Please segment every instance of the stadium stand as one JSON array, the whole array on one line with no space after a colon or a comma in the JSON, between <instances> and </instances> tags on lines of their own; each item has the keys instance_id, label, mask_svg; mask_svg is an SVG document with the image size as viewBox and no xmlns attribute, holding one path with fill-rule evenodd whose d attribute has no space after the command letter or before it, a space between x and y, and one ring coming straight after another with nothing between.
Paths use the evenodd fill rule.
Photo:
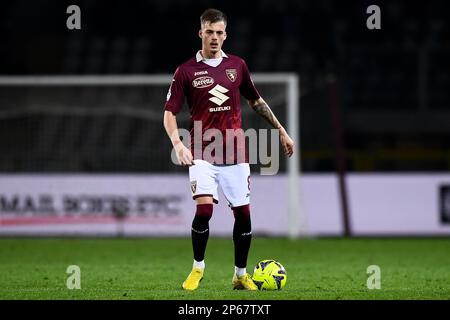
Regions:
<instances>
[{"instance_id":1,"label":"stadium stand","mask_svg":"<svg viewBox=\"0 0 450 320\"><path fill-rule=\"evenodd\" d=\"M350 1L344 6L336 1L326 0L314 2L268 0L255 3L240 2L239 6L223 1L221 7L230 17L226 50L246 58L252 72L297 72L301 78L301 104L302 166L305 171L334 171L333 140L329 115L328 81L330 74L335 76L339 90L339 104L343 112L349 170L362 171L419 170L450 170L450 153L440 151L449 147L450 129L438 122L450 111L450 61L450 36L449 3L442 0L432 0L414 4L403 1L390 1L382 4L382 30L368 31L365 27L367 1ZM122 1L77 1L83 12L83 27L81 31L68 31L65 27L64 4L56 5L51 1L32 2L20 0L5 4L0 17L0 33L4 42L0 49L1 75L49 74L57 75L173 73L175 67L192 55L200 45L196 33L199 13L209 5L207 1L172 0L168 1L135 1L132 6ZM86 88L61 90L59 98L64 100L69 115L16 115L29 106L29 101L44 103L49 109L61 100L51 100L44 90L38 91L29 90L26 97L21 97L22 92L3 87L0 91L0 172L58 171L91 172L114 171L141 172L178 171L169 163L152 159L147 150L160 147L160 152L171 152L162 129L160 136L151 135L145 119L112 115L94 120L89 117L70 117L71 106L80 105L101 111L102 105L115 100L139 110L151 101L155 112L160 112L165 98L159 92L152 95L148 88ZM416 161L408 162L408 151L392 156L392 146L414 151ZM364 161L368 153L377 155L381 160Z\"/></svg>"}]
</instances>

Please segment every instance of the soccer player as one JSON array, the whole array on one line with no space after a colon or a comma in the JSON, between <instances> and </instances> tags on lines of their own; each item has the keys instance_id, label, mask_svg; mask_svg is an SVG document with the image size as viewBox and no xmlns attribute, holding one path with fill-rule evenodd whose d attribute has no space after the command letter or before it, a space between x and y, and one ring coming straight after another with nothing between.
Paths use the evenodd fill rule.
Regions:
<instances>
[{"instance_id":1,"label":"soccer player","mask_svg":"<svg viewBox=\"0 0 450 320\"><path fill-rule=\"evenodd\" d=\"M203 277L205 266L204 258L209 234L209 221L213 212L213 204L218 202L218 186L219 184L233 212L235 221L233 231L235 271L232 280L233 289L258 290L246 270L247 259L252 237L250 211L250 170L248 160L248 153L245 143L238 136L242 134L241 121L240 94L248 100L249 106L279 131L281 143L285 154L290 157L294 151L294 143L261 96L255 87L246 64L242 58L222 52L222 46L227 36L226 30L227 18L223 12L215 9L207 9L200 17L201 28L198 34L202 42L202 49L192 58L178 67L175 72L167 96L164 114L164 126L176 152L179 165L188 166L192 195L197 204L191 231L194 261L192 270L181 286L186 290L196 290ZM191 148L184 146L180 138L176 116L187 98L191 120L190 134L191 138ZM219 148L213 152L206 152L208 144L212 138L208 138L208 131L223 134L222 142L223 150ZM198 137L202 137L202 141L198 141ZM234 146L235 141L241 142Z\"/></svg>"}]
</instances>

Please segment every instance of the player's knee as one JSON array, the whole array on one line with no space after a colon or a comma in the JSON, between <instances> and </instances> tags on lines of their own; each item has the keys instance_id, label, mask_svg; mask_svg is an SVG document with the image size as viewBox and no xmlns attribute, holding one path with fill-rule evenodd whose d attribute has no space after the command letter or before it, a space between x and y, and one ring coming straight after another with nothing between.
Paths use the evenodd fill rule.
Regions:
<instances>
[{"instance_id":1,"label":"player's knee","mask_svg":"<svg viewBox=\"0 0 450 320\"><path fill-rule=\"evenodd\" d=\"M208 222L211 217L213 212L213 205L211 204L198 204L196 210L195 216L200 218L203 220L207 220Z\"/></svg>"},{"instance_id":2,"label":"player's knee","mask_svg":"<svg viewBox=\"0 0 450 320\"><path fill-rule=\"evenodd\" d=\"M195 216L192 223L192 230L193 234L201 234L206 233L209 229L209 221L212 215L213 209L213 205L211 204L199 204L201 205L197 205L197 208Z\"/></svg>"},{"instance_id":3,"label":"player's knee","mask_svg":"<svg viewBox=\"0 0 450 320\"><path fill-rule=\"evenodd\" d=\"M250 205L248 204L246 205L235 207L232 208L235 219L244 218L246 219L250 219Z\"/></svg>"},{"instance_id":4,"label":"player's knee","mask_svg":"<svg viewBox=\"0 0 450 320\"><path fill-rule=\"evenodd\" d=\"M233 208L233 212L235 219L235 226L234 230L236 234L251 234L251 229L252 229L251 225L250 210L250 206L248 205L242 205L244 206L235 207Z\"/></svg>"}]
</instances>

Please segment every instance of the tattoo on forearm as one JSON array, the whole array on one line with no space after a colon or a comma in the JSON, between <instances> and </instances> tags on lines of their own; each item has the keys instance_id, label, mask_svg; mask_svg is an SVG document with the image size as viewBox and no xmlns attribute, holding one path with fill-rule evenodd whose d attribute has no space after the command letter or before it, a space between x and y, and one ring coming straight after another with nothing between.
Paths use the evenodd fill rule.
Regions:
<instances>
[{"instance_id":1,"label":"tattoo on forearm","mask_svg":"<svg viewBox=\"0 0 450 320\"><path fill-rule=\"evenodd\" d=\"M269 106L268 107L267 103L262 103L254 106L254 110L276 128L280 129L281 125L276 117L273 113Z\"/></svg>"}]
</instances>

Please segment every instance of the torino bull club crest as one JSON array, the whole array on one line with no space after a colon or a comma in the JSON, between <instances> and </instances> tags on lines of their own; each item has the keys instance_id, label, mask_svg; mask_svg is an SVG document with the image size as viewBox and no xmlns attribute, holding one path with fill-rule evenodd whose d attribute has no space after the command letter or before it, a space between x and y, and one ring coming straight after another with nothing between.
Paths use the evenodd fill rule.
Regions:
<instances>
[{"instance_id":1,"label":"torino bull club crest","mask_svg":"<svg viewBox=\"0 0 450 320\"><path fill-rule=\"evenodd\" d=\"M193 181L191 181L191 188L192 194L195 194L197 187L197 181L195 180Z\"/></svg>"},{"instance_id":2,"label":"torino bull club crest","mask_svg":"<svg viewBox=\"0 0 450 320\"><path fill-rule=\"evenodd\" d=\"M229 80L233 82L237 79L237 73L236 69L226 69L226 74Z\"/></svg>"}]
</instances>

